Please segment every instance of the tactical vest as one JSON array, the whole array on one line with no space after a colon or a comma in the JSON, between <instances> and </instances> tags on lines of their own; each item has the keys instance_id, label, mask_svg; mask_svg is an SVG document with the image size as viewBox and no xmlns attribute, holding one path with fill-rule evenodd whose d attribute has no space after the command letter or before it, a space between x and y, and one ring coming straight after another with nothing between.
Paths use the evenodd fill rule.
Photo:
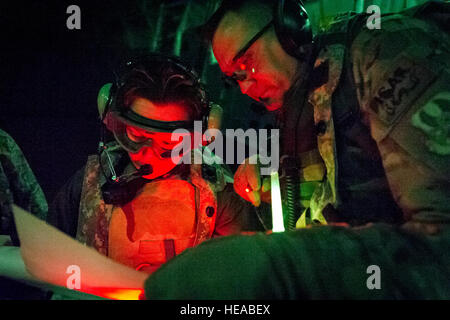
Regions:
<instances>
[{"instance_id":1,"label":"tactical vest","mask_svg":"<svg viewBox=\"0 0 450 320\"><path fill-rule=\"evenodd\" d=\"M185 182L192 186L195 191L195 225L192 239L173 240L170 236L166 238L148 239L129 242L129 250L137 251L137 258L132 261L119 261L139 270L152 272L162 264L186 248L191 247L211 238L214 231L217 209L217 193L223 190L229 175L222 166L216 165L209 166L198 164L191 164L189 176ZM101 170L98 155L93 155L88 158L85 171L80 203L78 226L76 238L82 243L94 248L103 255L110 256L109 244L111 220L114 210L122 210L126 213L127 205L116 208L112 205L105 203L102 197L101 186L106 182ZM114 164L118 163L121 157L128 156L114 143L108 150ZM208 170L208 180L203 177ZM203 153L204 160L208 153ZM212 179L210 174L215 173Z\"/></svg>"}]
</instances>

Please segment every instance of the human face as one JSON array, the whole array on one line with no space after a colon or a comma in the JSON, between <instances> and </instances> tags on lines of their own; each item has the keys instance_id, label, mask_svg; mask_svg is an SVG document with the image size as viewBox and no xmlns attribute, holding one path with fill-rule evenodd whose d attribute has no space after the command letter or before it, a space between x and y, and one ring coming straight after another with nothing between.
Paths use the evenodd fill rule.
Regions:
<instances>
[{"instance_id":1,"label":"human face","mask_svg":"<svg viewBox=\"0 0 450 320\"><path fill-rule=\"evenodd\" d=\"M177 141L172 141L172 132L154 132L133 126L127 125L126 130L127 137L131 140L138 143L146 142L144 146L135 153L128 152L130 158L134 166L138 169L145 165L150 165L154 171L150 174L143 177L147 179L153 179L161 176L172 170L177 164L171 156L173 149L183 140L181 135ZM178 104L155 104L146 99L137 97L131 105L131 109L136 113L144 117L155 120L164 121L190 121L191 118L186 107Z\"/></svg>"},{"instance_id":2,"label":"human face","mask_svg":"<svg viewBox=\"0 0 450 320\"><path fill-rule=\"evenodd\" d=\"M241 92L264 104L269 111L274 111L280 109L284 101L284 95L293 83L298 64L297 60L285 53L277 39L272 25L267 23L270 19L264 23L254 18L258 14L250 9L246 12L239 13L228 12L221 21L214 35L212 43L212 49L222 71L226 76L234 78L240 86ZM261 36L255 38L257 34Z\"/></svg>"}]
</instances>

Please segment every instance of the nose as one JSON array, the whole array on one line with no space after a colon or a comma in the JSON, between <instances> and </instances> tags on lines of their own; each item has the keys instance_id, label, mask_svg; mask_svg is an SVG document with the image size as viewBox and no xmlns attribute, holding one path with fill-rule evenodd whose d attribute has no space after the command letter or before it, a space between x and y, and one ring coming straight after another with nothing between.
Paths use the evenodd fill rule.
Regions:
<instances>
[{"instance_id":1,"label":"nose","mask_svg":"<svg viewBox=\"0 0 450 320\"><path fill-rule=\"evenodd\" d=\"M240 89L243 94L250 95L248 94L250 90L254 83L254 80L251 79L247 79L239 82Z\"/></svg>"},{"instance_id":2,"label":"nose","mask_svg":"<svg viewBox=\"0 0 450 320\"><path fill-rule=\"evenodd\" d=\"M144 161L152 158L153 156L154 158L154 152L152 148L148 146L144 146L140 151L140 156Z\"/></svg>"}]
</instances>

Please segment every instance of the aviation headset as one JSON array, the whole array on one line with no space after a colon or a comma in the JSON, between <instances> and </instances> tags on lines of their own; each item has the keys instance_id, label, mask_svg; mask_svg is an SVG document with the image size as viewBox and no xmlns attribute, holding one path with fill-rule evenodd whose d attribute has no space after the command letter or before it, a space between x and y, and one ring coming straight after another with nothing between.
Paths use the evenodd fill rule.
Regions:
<instances>
[{"instance_id":1,"label":"aviation headset","mask_svg":"<svg viewBox=\"0 0 450 320\"><path fill-rule=\"evenodd\" d=\"M132 121L138 126L150 128L155 131L166 132L171 132L176 129L182 128L189 129L193 129L193 121L178 121L170 122L154 120L141 117L125 110L120 97L121 91L126 84L130 74L137 71L146 74L156 68L161 68L158 72L163 76L167 77L167 82L157 89L166 90L164 86L169 81L175 78L181 79L183 85L191 86L196 90L199 96L197 100L201 115L201 119L206 128L208 117L211 109L204 90L195 71L175 57L164 56L159 54L148 54L129 60L115 71L116 78L114 83L105 84L100 90L98 98L98 108L101 120L105 120L109 112L113 112L122 120L127 123ZM146 80L156 82L160 79L150 79Z\"/></svg>"},{"instance_id":2,"label":"aviation headset","mask_svg":"<svg viewBox=\"0 0 450 320\"><path fill-rule=\"evenodd\" d=\"M274 24L275 32L280 43L284 50L290 55L299 59L304 59L304 54L301 49L304 45L312 43L313 39L311 24L306 10L301 0L279 0L274 7Z\"/></svg>"}]
</instances>

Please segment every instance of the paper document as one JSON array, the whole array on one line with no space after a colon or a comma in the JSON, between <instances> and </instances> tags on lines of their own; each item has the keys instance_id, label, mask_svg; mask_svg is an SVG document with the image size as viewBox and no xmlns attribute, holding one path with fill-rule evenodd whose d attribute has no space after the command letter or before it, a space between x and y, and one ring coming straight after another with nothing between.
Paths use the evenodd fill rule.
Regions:
<instances>
[{"instance_id":1,"label":"paper document","mask_svg":"<svg viewBox=\"0 0 450 320\"><path fill-rule=\"evenodd\" d=\"M116 299L137 299L143 291L144 282L149 275L118 263L102 255L93 249L85 246L50 225L18 207L13 205L14 216L21 245L20 250L26 269L30 274L43 281L56 285L61 286L104 297Z\"/></svg>"}]
</instances>

